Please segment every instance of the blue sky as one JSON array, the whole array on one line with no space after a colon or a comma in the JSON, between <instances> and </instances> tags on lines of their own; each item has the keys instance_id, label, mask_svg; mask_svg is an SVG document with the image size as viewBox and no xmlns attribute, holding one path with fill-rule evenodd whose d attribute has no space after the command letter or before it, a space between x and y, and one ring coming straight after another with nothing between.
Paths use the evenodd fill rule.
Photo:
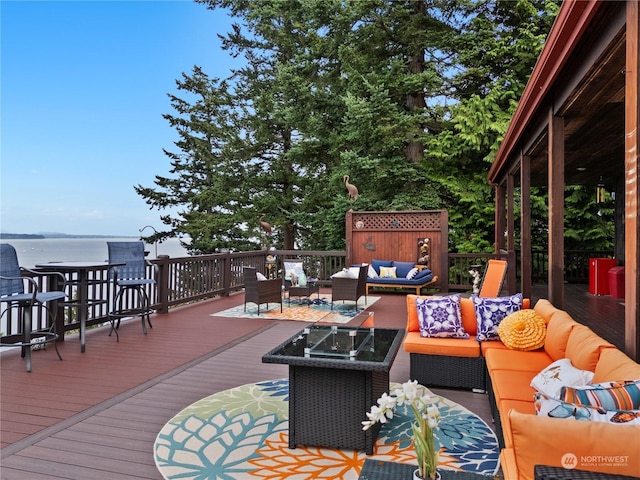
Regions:
<instances>
[{"instance_id":1,"label":"blue sky","mask_svg":"<svg viewBox=\"0 0 640 480\"><path fill-rule=\"evenodd\" d=\"M177 93L175 81L198 64L211 77L227 77L237 61L221 50L217 34L229 31L232 20L223 12L207 10L205 6L186 0L162 1L0 1L1 56L0 231L14 233L61 232L70 234L135 235L145 224L161 229L160 212L151 209L133 190L134 185L152 186L155 175L168 175L170 164L162 149L177 151L173 143L178 137L161 115L172 112L167 93Z\"/></svg>"}]
</instances>

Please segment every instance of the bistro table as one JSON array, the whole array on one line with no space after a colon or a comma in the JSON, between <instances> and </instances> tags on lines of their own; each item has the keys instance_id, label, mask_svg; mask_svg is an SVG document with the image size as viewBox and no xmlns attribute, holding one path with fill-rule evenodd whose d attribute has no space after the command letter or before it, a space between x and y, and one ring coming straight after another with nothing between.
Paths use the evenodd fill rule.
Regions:
<instances>
[{"instance_id":1,"label":"bistro table","mask_svg":"<svg viewBox=\"0 0 640 480\"><path fill-rule=\"evenodd\" d=\"M371 456L380 427L379 423L363 432L361 421L366 420L366 414L381 395L389 390L389 372L404 336L404 329L376 329L372 327L344 326L315 324L304 329L262 357L264 363L289 364L289 448L294 448L298 445L310 445L346 449L363 450Z\"/></svg>"},{"instance_id":2,"label":"bistro table","mask_svg":"<svg viewBox=\"0 0 640 480\"><path fill-rule=\"evenodd\" d=\"M90 272L103 271L116 266L121 266L125 263L94 262L88 261L67 261L65 262L53 262L35 265L36 269L52 272L58 272L69 276L68 283L77 287L77 298L66 302L60 302L61 305L72 308L77 308L80 327L80 338L81 352L85 353L86 335L86 325L88 309L91 306L108 303L108 299L95 299L89 298L89 287L94 281L89 278ZM72 278L75 273L78 279L74 280Z\"/></svg>"},{"instance_id":3,"label":"bistro table","mask_svg":"<svg viewBox=\"0 0 640 480\"><path fill-rule=\"evenodd\" d=\"M302 297L306 297L308 301L308 306L311 306L312 301L311 296L316 292L318 296L318 300L320 299L319 284L315 283L310 283L304 286L290 286L288 289L288 297L289 307L291 304L291 296Z\"/></svg>"}]
</instances>

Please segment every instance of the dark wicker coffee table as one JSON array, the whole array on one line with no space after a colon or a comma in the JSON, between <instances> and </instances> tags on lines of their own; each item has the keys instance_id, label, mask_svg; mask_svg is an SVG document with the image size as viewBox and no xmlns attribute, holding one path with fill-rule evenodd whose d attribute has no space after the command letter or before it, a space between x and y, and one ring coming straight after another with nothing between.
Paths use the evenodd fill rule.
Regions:
<instances>
[{"instance_id":1,"label":"dark wicker coffee table","mask_svg":"<svg viewBox=\"0 0 640 480\"><path fill-rule=\"evenodd\" d=\"M311 284L307 284L306 286L292 286L288 288L288 294L289 306L291 303L291 296L301 297L305 297L309 300L308 305L309 307L311 304L311 297L314 293L318 293L318 300L320 297L319 288L319 284L315 283Z\"/></svg>"},{"instance_id":2,"label":"dark wicker coffee table","mask_svg":"<svg viewBox=\"0 0 640 480\"><path fill-rule=\"evenodd\" d=\"M405 464L375 460L366 458L358 480L412 480L413 471L417 469L416 465ZM463 472L444 469L438 469L442 480L489 480L499 477L490 476L486 476L470 472Z\"/></svg>"},{"instance_id":3,"label":"dark wicker coffee table","mask_svg":"<svg viewBox=\"0 0 640 480\"><path fill-rule=\"evenodd\" d=\"M367 419L366 414L381 395L389 390L389 371L404 336L404 329L380 329L337 326L315 325L300 332L262 357L264 363L289 364L289 447L294 448L298 445L322 446L332 448L362 450L368 454L372 454L380 423L363 432L361 422Z\"/></svg>"}]
</instances>

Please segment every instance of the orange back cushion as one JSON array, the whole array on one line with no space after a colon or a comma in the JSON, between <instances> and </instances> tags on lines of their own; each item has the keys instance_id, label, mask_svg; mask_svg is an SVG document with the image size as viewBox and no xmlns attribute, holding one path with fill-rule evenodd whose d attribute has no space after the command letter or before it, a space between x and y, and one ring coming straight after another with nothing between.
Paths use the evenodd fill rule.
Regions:
<instances>
[{"instance_id":1,"label":"orange back cushion","mask_svg":"<svg viewBox=\"0 0 640 480\"><path fill-rule=\"evenodd\" d=\"M640 379L640 364L636 363L624 353L617 349L609 348L604 348L600 354L595 370L593 383L600 383L610 381L632 380Z\"/></svg>"},{"instance_id":2,"label":"orange back cushion","mask_svg":"<svg viewBox=\"0 0 640 480\"><path fill-rule=\"evenodd\" d=\"M477 323L475 310L473 302L470 298L461 298L460 303L463 329L471 336L475 336L477 332ZM416 305L416 299L418 296L414 294L410 294L406 296L407 310L407 332L419 332L420 328ZM530 299L523 299L523 308L530 308Z\"/></svg>"},{"instance_id":3,"label":"orange back cushion","mask_svg":"<svg viewBox=\"0 0 640 480\"><path fill-rule=\"evenodd\" d=\"M569 316L569 314L560 310L556 310L547 324L547 332L544 347L545 352L555 361L567 357L566 352L568 339L572 329L579 324ZM540 302L535 305L537 306Z\"/></svg>"},{"instance_id":4,"label":"orange back cushion","mask_svg":"<svg viewBox=\"0 0 640 480\"><path fill-rule=\"evenodd\" d=\"M590 329L584 325L578 324L572 328L567 342L566 353L566 357L570 359L573 366L579 369L594 372L596 367L601 350L605 348L615 348L615 346L598 336Z\"/></svg>"},{"instance_id":5,"label":"orange back cushion","mask_svg":"<svg viewBox=\"0 0 640 480\"><path fill-rule=\"evenodd\" d=\"M410 294L406 296L407 310L407 326L406 330L409 332L419 332L420 330L419 322L416 305L416 299L418 296L414 294Z\"/></svg>"},{"instance_id":6,"label":"orange back cushion","mask_svg":"<svg viewBox=\"0 0 640 480\"><path fill-rule=\"evenodd\" d=\"M572 466L578 469L625 475L637 475L640 470L640 457L637 453L637 439L640 434L640 425L632 425L622 426L599 422L581 421L532 415L511 410L508 415L513 442L513 448L520 480L534 480L534 465L541 464L561 467L569 458L574 460ZM619 463L605 461L592 463L595 456L622 458ZM568 453L574 454L567 459Z\"/></svg>"},{"instance_id":7,"label":"orange back cushion","mask_svg":"<svg viewBox=\"0 0 640 480\"><path fill-rule=\"evenodd\" d=\"M549 300L545 299L540 299L535 303L534 309L540 316L544 318L546 323L548 324L551 318L554 314L560 310L555 307Z\"/></svg>"}]
</instances>

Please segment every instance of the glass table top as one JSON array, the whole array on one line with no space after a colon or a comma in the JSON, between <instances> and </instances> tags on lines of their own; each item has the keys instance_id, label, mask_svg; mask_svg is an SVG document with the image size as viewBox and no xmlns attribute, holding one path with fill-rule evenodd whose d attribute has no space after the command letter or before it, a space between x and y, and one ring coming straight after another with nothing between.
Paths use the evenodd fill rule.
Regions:
<instances>
[{"instance_id":1,"label":"glass table top","mask_svg":"<svg viewBox=\"0 0 640 480\"><path fill-rule=\"evenodd\" d=\"M375 329L372 325L371 318L367 315L362 315L362 321L357 324L341 325L316 323L305 328L268 354L272 357L296 357L301 359L308 358L346 360L372 362L384 362L398 334L398 329Z\"/></svg>"}]
</instances>

